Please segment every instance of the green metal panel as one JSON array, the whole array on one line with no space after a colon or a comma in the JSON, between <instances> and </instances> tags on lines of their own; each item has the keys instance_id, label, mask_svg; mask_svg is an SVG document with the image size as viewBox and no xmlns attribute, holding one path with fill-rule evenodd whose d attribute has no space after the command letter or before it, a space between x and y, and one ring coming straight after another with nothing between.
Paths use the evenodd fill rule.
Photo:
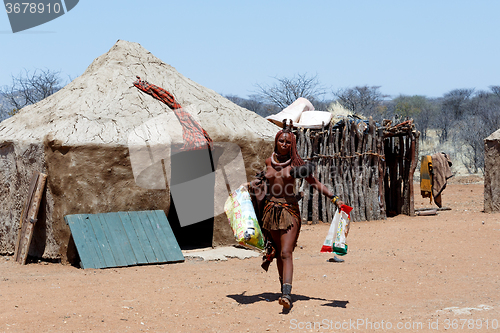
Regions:
<instances>
[{"instance_id":1,"label":"green metal panel","mask_svg":"<svg viewBox=\"0 0 500 333\"><path fill-rule=\"evenodd\" d=\"M127 234L122 223L121 219L119 215L115 213L108 213L101 216L101 222L104 216L105 216L114 238L115 238L122 253L127 266L137 265L137 261L129 239Z\"/></svg>"},{"instance_id":2,"label":"green metal panel","mask_svg":"<svg viewBox=\"0 0 500 333\"><path fill-rule=\"evenodd\" d=\"M152 246L144 229L141 218L139 212L127 212L131 220L136 221L133 225L137 235L143 251L148 263L156 263L158 262Z\"/></svg>"},{"instance_id":3,"label":"green metal panel","mask_svg":"<svg viewBox=\"0 0 500 333\"><path fill-rule=\"evenodd\" d=\"M120 238L121 234L117 234L116 221L113 216L117 214L110 215L105 213L106 214L96 214L100 221L100 223L104 230L105 230L112 254L115 259L117 266L127 266L128 262L123 251L123 247L122 242ZM134 260L135 262L135 255Z\"/></svg>"},{"instance_id":4,"label":"green metal panel","mask_svg":"<svg viewBox=\"0 0 500 333\"><path fill-rule=\"evenodd\" d=\"M166 256L168 261L180 261L184 260L181 250L176 240L172 230L165 215L164 211L157 210L147 212L150 217L150 221L154 221L154 226L158 232L159 235L158 238L162 246L162 249Z\"/></svg>"},{"instance_id":5,"label":"green metal panel","mask_svg":"<svg viewBox=\"0 0 500 333\"><path fill-rule=\"evenodd\" d=\"M74 215L72 216L65 216L65 219L72 231L74 242L79 252L83 268L101 268L105 267L103 260L102 262L101 254L96 251L96 246L91 232L89 232L90 224L87 215ZM75 235L79 235L76 238Z\"/></svg>"},{"instance_id":6,"label":"green metal panel","mask_svg":"<svg viewBox=\"0 0 500 333\"><path fill-rule=\"evenodd\" d=\"M149 240L156 257L157 262L167 262L166 256L164 254L161 248L161 246L157 238L157 234L153 228L153 227L147 214L147 212L141 212L141 220L144 227L144 230Z\"/></svg>"},{"instance_id":7,"label":"green metal panel","mask_svg":"<svg viewBox=\"0 0 500 333\"><path fill-rule=\"evenodd\" d=\"M129 266L140 264L153 263L182 262L184 258L164 212L160 210L156 211L141 211L94 214L80 214L68 215L64 217L71 230L82 264L83 268L99 268Z\"/></svg>"},{"instance_id":8,"label":"green metal panel","mask_svg":"<svg viewBox=\"0 0 500 333\"><path fill-rule=\"evenodd\" d=\"M129 215L127 212L119 212L117 213L120 218L125 231L129 240L137 262L137 264L145 264L149 263L146 257L145 252L142 246L136 231Z\"/></svg>"},{"instance_id":9,"label":"green metal panel","mask_svg":"<svg viewBox=\"0 0 500 333\"><path fill-rule=\"evenodd\" d=\"M98 215L86 214L86 218L89 219L93 229L95 237L99 245L104 262L104 267L113 267L120 266L116 262L112 253L110 245L107 238L107 235L101 225Z\"/></svg>"}]
</instances>

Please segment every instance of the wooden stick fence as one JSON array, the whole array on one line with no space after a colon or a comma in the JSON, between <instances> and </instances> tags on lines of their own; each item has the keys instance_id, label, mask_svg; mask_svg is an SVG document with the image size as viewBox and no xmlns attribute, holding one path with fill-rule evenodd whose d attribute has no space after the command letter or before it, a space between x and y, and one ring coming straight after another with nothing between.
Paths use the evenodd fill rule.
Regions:
<instances>
[{"instance_id":1,"label":"wooden stick fence","mask_svg":"<svg viewBox=\"0 0 500 333\"><path fill-rule=\"evenodd\" d=\"M368 122L352 119L347 119L338 123L329 125L320 130L315 130L299 128L296 130L298 151L301 157L316 164L315 176L333 192L339 195L346 203L354 208L351 214L351 221L379 220L400 213L414 215L413 192L413 175L418 155L418 133L414 128L412 120L391 127L392 122L386 123L384 127L377 127L372 118ZM298 181L296 190L304 193L300 203L303 224L311 220L313 224L321 221L330 223L336 209L329 200L310 187L306 181Z\"/></svg>"}]
</instances>

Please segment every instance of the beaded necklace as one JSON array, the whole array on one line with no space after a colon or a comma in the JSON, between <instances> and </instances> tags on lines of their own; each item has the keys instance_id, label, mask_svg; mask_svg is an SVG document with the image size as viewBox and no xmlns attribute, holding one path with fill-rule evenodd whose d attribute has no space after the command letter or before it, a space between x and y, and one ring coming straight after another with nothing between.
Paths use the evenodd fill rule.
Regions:
<instances>
[{"instance_id":1,"label":"beaded necklace","mask_svg":"<svg viewBox=\"0 0 500 333\"><path fill-rule=\"evenodd\" d=\"M274 151L272 154L271 163L274 168L277 167L285 168L287 166L291 163L291 158L290 158L284 162L280 163L279 161L278 163L278 156Z\"/></svg>"}]
</instances>

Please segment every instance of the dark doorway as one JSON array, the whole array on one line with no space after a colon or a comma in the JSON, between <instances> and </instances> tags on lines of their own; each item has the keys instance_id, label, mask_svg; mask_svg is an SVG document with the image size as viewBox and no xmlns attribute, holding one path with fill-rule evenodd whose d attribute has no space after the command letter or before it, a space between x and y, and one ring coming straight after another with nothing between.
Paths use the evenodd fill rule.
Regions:
<instances>
[{"instance_id":1,"label":"dark doorway","mask_svg":"<svg viewBox=\"0 0 500 333\"><path fill-rule=\"evenodd\" d=\"M171 206L167 217L180 247L183 249L199 248L212 246L213 233L214 222L213 211L214 189L215 183L214 163L211 151L207 149L185 151L181 151L179 146L172 147L171 164L171 180L170 184L171 192ZM196 187L194 189L190 182L196 182ZM209 217L201 220L199 216Z\"/></svg>"}]
</instances>

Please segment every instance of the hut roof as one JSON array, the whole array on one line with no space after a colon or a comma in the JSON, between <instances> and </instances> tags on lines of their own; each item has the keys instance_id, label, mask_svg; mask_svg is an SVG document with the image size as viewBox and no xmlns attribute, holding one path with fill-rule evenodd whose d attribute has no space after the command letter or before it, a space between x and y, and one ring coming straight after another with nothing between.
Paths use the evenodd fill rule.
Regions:
<instances>
[{"instance_id":1,"label":"hut roof","mask_svg":"<svg viewBox=\"0 0 500 333\"><path fill-rule=\"evenodd\" d=\"M198 84L187 78L143 48L140 44L119 40L108 52L95 59L82 75L74 80L56 93L37 103L24 108L14 116L0 123L0 141L25 142L41 142L48 133L64 145L80 145L85 143L126 145L130 131L157 116L164 114L169 110L167 106L138 90L133 84L137 76L171 92L179 103L199 121L214 141L228 141L257 138L271 140L277 131L277 127L258 115L237 105L213 91Z\"/></svg>"}]
</instances>

